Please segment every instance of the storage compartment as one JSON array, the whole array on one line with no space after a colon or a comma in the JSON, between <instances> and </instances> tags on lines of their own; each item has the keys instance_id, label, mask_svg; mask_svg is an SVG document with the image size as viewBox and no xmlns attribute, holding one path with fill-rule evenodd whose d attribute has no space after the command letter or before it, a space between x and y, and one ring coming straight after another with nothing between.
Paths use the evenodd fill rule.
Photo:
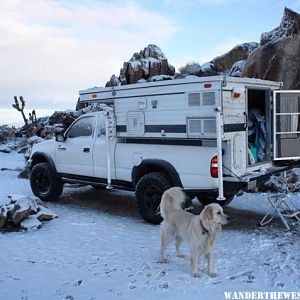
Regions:
<instances>
[{"instance_id":1,"label":"storage compartment","mask_svg":"<svg viewBox=\"0 0 300 300\"><path fill-rule=\"evenodd\" d=\"M247 119L248 124L247 129L247 140L248 166L251 166L270 161L271 127L270 100L270 90L256 89L250 89L250 87L247 91Z\"/></svg>"}]
</instances>

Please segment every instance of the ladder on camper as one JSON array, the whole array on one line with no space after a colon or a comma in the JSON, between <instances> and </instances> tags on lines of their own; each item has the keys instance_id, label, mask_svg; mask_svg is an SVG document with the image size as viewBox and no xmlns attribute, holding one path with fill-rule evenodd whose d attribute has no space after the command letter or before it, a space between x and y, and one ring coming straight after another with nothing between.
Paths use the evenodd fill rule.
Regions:
<instances>
[{"instance_id":1,"label":"ladder on camper","mask_svg":"<svg viewBox=\"0 0 300 300\"><path fill-rule=\"evenodd\" d=\"M267 197L268 204L270 205L270 209L268 211L262 219L259 224L259 226L263 226L269 223L273 220L275 216L279 217L287 230L291 229L288 223L288 219L294 219L300 226L300 209L295 206L290 197L288 186L286 183L286 193L278 193ZM286 181L286 172L284 172L284 177Z\"/></svg>"}]
</instances>

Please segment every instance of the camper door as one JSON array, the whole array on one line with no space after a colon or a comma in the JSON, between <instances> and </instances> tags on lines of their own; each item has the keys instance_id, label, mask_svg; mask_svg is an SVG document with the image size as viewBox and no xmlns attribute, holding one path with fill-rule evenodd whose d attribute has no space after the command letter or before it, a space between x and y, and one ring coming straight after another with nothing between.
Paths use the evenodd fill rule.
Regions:
<instances>
[{"instance_id":1,"label":"camper door","mask_svg":"<svg viewBox=\"0 0 300 300\"><path fill-rule=\"evenodd\" d=\"M274 115L273 122L274 133L273 146L273 156L275 161L282 160L296 160L300 159L300 91L285 90L287 91L274 91L274 102L273 111Z\"/></svg>"}]
</instances>

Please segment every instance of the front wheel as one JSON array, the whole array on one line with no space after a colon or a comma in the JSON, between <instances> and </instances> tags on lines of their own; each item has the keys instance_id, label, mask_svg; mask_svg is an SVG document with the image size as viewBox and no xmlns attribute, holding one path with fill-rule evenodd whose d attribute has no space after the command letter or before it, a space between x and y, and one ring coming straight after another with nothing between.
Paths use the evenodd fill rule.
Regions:
<instances>
[{"instance_id":1,"label":"front wheel","mask_svg":"<svg viewBox=\"0 0 300 300\"><path fill-rule=\"evenodd\" d=\"M62 192L63 188L63 184L61 180L57 176L56 171L47 163L37 163L32 169L30 177L30 183L33 194L39 198L44 201L52 201L57 200L60 196Z\"/></svg>"},{"instance_id":2,"label":"front wheel","mask_svg":"<svg viewBox=\"0 0 300 300\"><path fill-rule=\"evenodd\" d=\"M139 212L143 219L150 223L154 224L158 224L163 220L159 212L159 207L161 200L163 192L172 186L169 180L165 174L158 172L152 172L154 173L149 173L143 176L138 182L136 188L136 196L138 204Z\"/></svg>"}]
</instances>

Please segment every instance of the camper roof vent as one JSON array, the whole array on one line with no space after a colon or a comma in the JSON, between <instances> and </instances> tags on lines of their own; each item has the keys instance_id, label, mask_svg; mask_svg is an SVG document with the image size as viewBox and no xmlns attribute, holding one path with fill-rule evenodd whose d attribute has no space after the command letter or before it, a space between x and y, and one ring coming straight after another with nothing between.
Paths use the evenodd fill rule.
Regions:
<instances>
[{"instance_id":1,"label":"camper roof vent","mask_svg":"<svg viewBox=\"0 0 300 300\"><path fill-rule=\"evenodd\" d=\"M200 93L189 93L188 96L188 106L191 107L200 106Z\"/></svg>"}]
</instances>

